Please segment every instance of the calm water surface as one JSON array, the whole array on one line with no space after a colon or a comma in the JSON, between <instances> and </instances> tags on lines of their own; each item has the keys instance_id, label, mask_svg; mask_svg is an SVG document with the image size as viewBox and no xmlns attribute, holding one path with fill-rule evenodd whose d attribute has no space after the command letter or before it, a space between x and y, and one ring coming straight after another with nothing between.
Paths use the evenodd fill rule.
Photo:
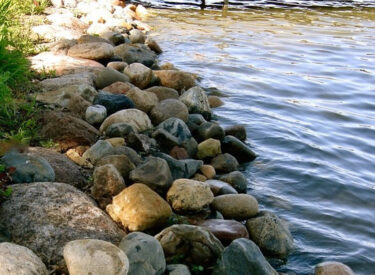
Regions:
<instances>
[{"instance_id":1,"label":"calm water surface","mask_svg":"<svg viewBox=\"0 0 375 275\"><path fill-rule=\"evenodd\" d=\"M248 142L259 155L256 161L241 168L250 181L248 193L253 195L259 200L261 208L273 211L288 222L295 240L295 249L285 265L279 266L278 271L293 271L299 274L312 274L314 265L322 261L333 260L346 263L358 274L375 274L375 9L317 9L313 10L263 9L230 12L186 10L155 10L156 17L151 18L151 24L156 27L153 34L164 50L160 60L171 62L181 69L199 74L202 78L201 85L209 91L214 91L213 86L226 95L224 106L215 110L219 122L225 126L239 123L247 126Z\"/></svg>"}]
</instances>

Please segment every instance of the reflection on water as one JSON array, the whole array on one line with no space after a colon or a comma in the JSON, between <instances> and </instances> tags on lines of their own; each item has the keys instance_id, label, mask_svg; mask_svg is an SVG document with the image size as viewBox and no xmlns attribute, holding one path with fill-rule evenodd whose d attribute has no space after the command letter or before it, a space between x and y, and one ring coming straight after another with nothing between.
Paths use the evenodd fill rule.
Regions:
<instances>
[{"instance_id":1,"label":"reflection on water","mask_svg":"<svg viewBox=\"0 0 375 275\"><path fill-rule=\"evenodd\" d=\"M314 265L324 260L334 260L346 263L358 274L375 274L375 60L375 9L321 9L314 10L259 9L242 12L237 11L224 13L217 11L160 10L155 12L161 15L150 19L156 28L153 33L165 51L161 56L161 61L170 61L181 69L199 74L202 78L201 85L206 88L216 87L228 96L223 107L216 109L217 118L223 125L244 124L248 132L248 142L260 156L256 161L241 168L250 180L249 193L257 197L262 208L272 210L287 221L295 238L295 250L285 265L279 267L279 271L293 271L299 274L311 274Z\"/></svg>"}]
</instances>

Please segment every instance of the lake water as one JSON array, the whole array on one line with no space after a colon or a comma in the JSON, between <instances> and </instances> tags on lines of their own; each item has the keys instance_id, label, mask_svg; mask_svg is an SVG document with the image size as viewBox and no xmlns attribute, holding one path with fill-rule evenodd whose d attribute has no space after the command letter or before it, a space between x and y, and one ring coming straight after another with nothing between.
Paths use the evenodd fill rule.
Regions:
<instances>
[{"instance_id":1,"label":"lake water","mask_svg":"<svg viewBox=\"0 0 375 275\"><path fill-rule=\"evenodd\" d=\"M149 20L155 29L152 33L165 51L160 57L161 62L169 61L180 69L198 74L202 77L200 84L209 91L217 89L225 95L225 105L214 110L221 125L245 124L248 134L248 142L259 156L254 162L242 167L250 183L248 192L257 198L262 209L271 210L288 222L295 241L295 249L285 264L278 267L279 271L294 272L298 274L312 274L314 265L322 261L332 260L344 262L358 274L375 274L375 8L316 9L291 9L270 8L231 12L188 10L154 10L156 16Z\"/></svg>"}]
</instances>

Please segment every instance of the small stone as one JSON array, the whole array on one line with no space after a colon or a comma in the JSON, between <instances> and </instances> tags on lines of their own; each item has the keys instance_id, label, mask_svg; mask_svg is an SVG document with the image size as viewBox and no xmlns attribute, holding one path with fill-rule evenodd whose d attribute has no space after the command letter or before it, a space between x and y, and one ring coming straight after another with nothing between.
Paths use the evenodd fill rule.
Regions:
<instances>
[{"instance_id":1,"label":"small stone","mask_svg":"<svg viewBox=\"0 0 375 275\"><path fill-rule=\"evenodd\" d=\"M113 153L113 147L108 141L102 140L98 140L95 144L88 149L82 156L85 159L91 162L91 163L95 165L97 161L98 161L102 158Z\"/></svg>"},{"instance_id":2,"label":"small stone","mask_svg":"<svg viewBox=\"0 0 375 275\"><path fill-rule=\"evenodd\" d=\"M147 113L151 111L152 108L158 104L158 101L157 96L152 93L147 92L139 89L140 88L135 87L131 89L126 93L129 98L133 101L137 109L138 109Z\"/></svg>"},{"instance_id":3,"label":"small stone","mask_svg":"<svg viewBox=\"0 0 375 275\"><path fill-rule=\"evenodd\" d=\"M91 194L97 199L106 198L112 199L112 196L114 196L121 192L126 186L124 180L119 172L116 167L111 164L107 164L95 168L93 175L93 186L91 190Z\"/></svg>"},{"instance_id":4,"label":"small stone","mask_svg":"<svg viewBox=\"0 0 375 275\"><path fill-rule=\"evenodd\" d=\"M131 89L135 87L134 85L128 82L115 82L108 86L102 90L113 94L126 94Z\"/></svg>"},{"instance_id":5,"label":"small stone","mask_svg":"<svg viewBox=\"0 0 375 275\"><path fill-rule=\"evenodd\" d=\"M157 54L161 54L162 52L162 50L158 44L155 40L149 37L148 37L145 42L146 45L153 51Z\"/></svg>"},{"instance_id":6,"label":"small stone","mask_svg":"<svg viewBox=\"0 0 375 275\"><path fill-rule=\"evenodd\" d=\"M228 194L238 194L238 193L232 186L225 182L218 180L208 180L204 182L209 185L212 192L213 192L214 196L216 196Z\"/></svg>"},{"instance_id":7,"label":"small stone","mask_svg":"<svg viewBox=\"0 0 375 275\"><path fill-rule=\"evenodd\" d=\"M145 66L150 67L155 63L156 59L156 54L145 46L146 45L140 44L131 44L133 45L126 44L122 44L120 45L115 47L114 50L115 55L119 56L124 59L122 60L129 64L136 63L141 63Z\"/></svg>"},{"instance_id":8,"label":"small stone","mask_svg":"<svg viewBox=\"0 0 375 275\"><path fill-rule=\"evenodd\" d=\"M142 31L135 29L134 29L129 32L130 33L129 38L131 42L131 43L135 44L137 43L144 44L146 40L146 37Z\"/></svg>"},{"instance_id":9,"label":"small stone","mask_svg":"<svg viewBox=\"0 0 375 275\"><path fill-rule=\"evenodd\" d=\"M191 275L191 274L188 267L186 265L180 264L169 264L171 265L167 265L167 270L169 275Z\"/></svg>"},{"instance_id":10,"label":"small stone","mask_svg":"<svg viewBox=\"0 0 375 275\"><path fill-rule=\"evenodd\" d=\"M113 198L112 204L107 206L107 211L113 220L120 223L131 231L142 231L163 225L172 214L172 211L169 205L160 196L145 185L136 183L125 189L119 194Z\"/></svg>"},{"instance_id":11,"label":"small stone","mask_svg":"<svg viewBox=\"0 0 375 275\"><path fill-rule=\"evenodd\" d=\"M350 267L342 263L338 262L330 262L326 261L328 262L323 262L315 266L315 275L354 275L354 273Z\"/></svg>"},{"instance_id":12,"label":"small stone","mask_svg":"<svg viewBox=\"0 0 375 275\"><path fill-rule=\"evenodd\" d=\"M189 156L185 148L180 147L176 146L174 146L171 150L169 154L169 155L178 160L188 159L189 157Z\"/></svg>"},{"instance_id":13,"label":"small stone","mask_svg":"<svg viewBox=\"0 0 375 275\"><path fill-rule=\"evenodd\" d=\"M152 79L153 75L153 73L151 69L140 63L133 63L129 65L124 69L124 73L130 78L130 82L139 88L142 89L146 88L150 83Z\"/></svg>"},{"instance_id":14,"label":"small stone","mask_svg":"<svg viewBox=\"0 0 375 275\"><path fill-rule=\"evenodd\" d=\"M113 147L116 147L125 146L125 139L121 137L116 137L112 138L106 139L106 141L110 142Z\"/></svg>"},{"instance_id":15,"label":"small stone","mask_svg":"<svg viewBox=\"0 0 375 275\"><path fill-rule=\"evenodd\" d=\"M66 156L72 161L78 165L84 168L92 169L93 167L93 165L87 160L82 157L76 150L77 149L70 149L66 152Z\"/></svg>"},{"instance_id":16,"label":"small stone","mask_svg":"<svg viewBox=\"0 0 375 275\"><path fill-rule=\"evenodd\" d=\"M220 177L219 179L228 183L232 186L240 193L246 193L247 189L248 182L245 176L241 172L237 171L233 171Z\"/></svg>"},{"instance_id":17,"label":"small stone","mask_svg":"<svg viewBox=\"0 0 375 275\"><path fill-rule=\"evenodd\" d=\"M174 181L171 187L168 191L167 196L167 200L172 206L174 210L180 213L190 213L199 212L213 202L214 196L211 191L209 185L201 182L187 179L179 179Z\"/></svg>"},{"instance_id":18,"label":"small stone","mask_svg":"<svg viewBox=\"0 0 375 275\"><path fill-rule=\"evenodd\" d=\"M159 101L162 101L166 99L178 99L179 97L179 96L178 92L174 89L166 87L158 86L154 86L147 89L146 90L147 92L151 92L155 94L158 97Z\"/></svg>"},{"instance_id":19,"label":"small stone","mask_svg":"<svg viewBox=\"0 0 375 275\"><path fill-rule=\"evenodd\" d=\"M205 122L201 124L198 129L197 132L198 139L202 141L211 138L221 140L223 139L225 135L224 130L221 126L216 123L209 122Z\"/></svg>"},{"instance_id":20,"label":"small stone","mask_svg":"<svg viewBox=\"0 0 375 275\"><path fill-rule=\"evenodd\" d=\"M118 82L122 82L126 83L129 82L129 77L122 73L107 67L97 71L95 74L94 82L97 89L101 89L106 87L114 83Z\"/></svg>"},{"instance_id":21,"label":"small stone","mask_svg":"<svg viewBox=\"0 0 375 275\"><path fill-rule=\"evenodd\" d=\"M98 60L106 59L110 58L114 55L114 51L113 46L107 43L99 42L92 42L94 43L89 43L77 44L72 47L68 50L68 55L72 57L85 58L85 59Z\"/></svg>"},{"instance_id":22,"label":"small stone","mask_svg":"<svg viewBox=\"0 0 375 275\"><path fill-rule=\"evenodd\" d=\"M208 101L211 108L216 108L221 106L225 104L224 103L218 96L208 96Z\"/></svg>"},{"instance_id":23,"label":"small stone","mask_svg":"<svg viewBox=\"0 0 375 275\"><path fill-rule=\"evenodd\" d=\"M242 125L236 125L228 127L225 130L225 135L230 136L228 135L233 136L244 142L247 138L246 128Z\"/></svg>"},{"instance_id":24,"label":"small stone","mask_svg":"<svg viewBox=\"0 0 375 275\"><path fill-rule=\"evenodd\" d=\"M97 166L101 166L110 164L114 166L120 173L122 177L126 180L129 178L129 174L134 168L135 170L135 166L131 160L127 155L123 154L118 154L116 155L108 155L102 158L97 161ZM112 153L115 153L114 149Z\"/></svg>"},{"instance_id":25,"label":"small stone","mask_svg":"<svg viewBox=\"0 0 375 275\"><path fill-rule=\"evenodd\" d=\"M209 104L208 99L204 91L200 87L196 86L191 88L182 94L179 99L188 107L189 113L195 113L202 114L206 119L210 119L212 114Z\"/></svg>"},{"instance_id":26,"label":"small stone","mask_svg":"<svg viewBox=\"0 0 375 275\"><path fill-rule=\"evenodd\" d=\"M104 120L107 116L107 111L105 107L101 105L95 105L91 106L86 109L85 118L87 122L93 125L98 124L99 124L104 121Z\"/></svg>"},{"instance_id":27,"label":"small stone","mask_svg":"<svg viewBox=\"0 0 375 275\"><path fill-rule=\"evenodd\" d=\"M189 114L188 121L189 121L199 126L204 123L207 122L204 117L200 114Z\"/></svg>"},{"instance_id":28,"label":"small stone","mask_svg":"<svg viewBox=\"0 0 375 275\"><path fill-rule=\"evenodd\" d=\"M177 90L179 92L189 89L195 86L195 81L191 74L184 72L173 70L157 70L159 71L154 71L154 73L160 80L161 85L170 88Z\"/></svg>"},{"instance_id":29,"label":"small stone","mask_svg":"<svg viewBox=\"0 0 375 275\"><path fill-rule=\"evenodd\" d=\"M116 123L109 126L106 131L106 136L109 137L125 137L131 133L135 133L135 131L133 127L129 124L125 123Z\"/></svg>"},{"instance_id":30,"label":"small stone","mask_svg":"<svg viewBox=\"0 0 375 275\"><path fill-rule=\"evenodd\" d=\"M204 182L208 179L203 175L198 173L196 173L192 179L193 180L203 182Z\"/></svg>"},{"instance_id":31,"label":"small stone","mask_svg":"<svg viewBox=\"0 0 375 275\"><path fill-rule=\"evenodd\" d=\"M123 72L124 70L128 65L126 62L118 61L112 61L107 64L107 67L115 70L119 72Z\"/></svg>"},{"instance_id":32,"label":"small stone","mask_svg":"<svg viewBox=\"0 0 375 275\"><path fill-rule=\"evenodd\" d=\"M152 120L153 124L157 125L171 117L178 118L186 122L188 118L189 113L187 108L183 103L176 99L165 99L157 104L151 111L150 115Z\"/></svg>"},{"instance_id":33,"label":"small stone","mask_svg":"<svg viewBox=\"0 0 375 275\"><path fill-rule=\"evenodd\" d=\"M166 263L162 246L154 237L141 232L133 232L124 237L119 245L119 248L124 251L128 258L130 263L130 267L128 275L147 275L152 274L159 275L164 274L166 267Z\"/></svg>"},{"instance_id":34,"label":"small stone","mask_svg":"<svg viewBox=\"0 0 375 275\"><path fill-rule=\"evenodd\" d=\"M108 242L94 239L82 239L68 242L64 247L63 253L70 275L93 274L100 274L123 275L128 274L129 266L129 260L123 251L116 246Z\"/></svg>"},{"instance_id":35,"label":"small stone","mask_svg":"<svg viewBox=\"0 0 375 275\"><path fill-rule=\"evenodd\" d=\"M108 94L100 92L96 97L94 101L94 104L101 105L105 107L107 111L108 115L114 114L115 113L121 110L135 108L135 105L132 100L128 97L122 94Z\"/></svg>"},{"instance_id":36,"label":"small stone","mask_svg":"<svg viewBox=\"0 0 375 275\"><path fill-rule=\"evenodd\" d=\"M203 165L200 169L200 170L204 176L208 179L212 179L215 178L216 174L215 168L213 166L209 165Z\"/></svg>"},{"instance_id":37,"label":"small stone","mask_svg":"<svg viewBox=\"0 0 375 275\"><path fill-rule=\"evenodd\" d=\"M222 141L222 148L223 152L227 153L231 153L240 163L252 161L256 158L256 154L245 144L234 136L226 136Z\"/></svg>"},{"instance_id":38,"label":"small stone","mask_svg":"<svg viewBox=\"0 0 375 275\"><path fill-rule=\"evenodd\" d=\"M198 144L198 148L197 157L199 159L211 158L221 154L221 145L220 141L212 138L210 138Z\"/></svg>"},{"instance_id":39,"label":"small stone","mask_svg":"<svg viewBox=\"0 0 375 275\"><path fill-rule=\"evenodd\" d=\"M256 199L252 196L247 194L228 194L226 195L221 195L214 198L212 205L213 209L217 210L223 215L225 219L230 219L243 220L248 219L257 215L258 211L258 203Z\"/></svg>"},{"instance_id":40,"label":"small stone","mask_svg":"<svg viewBox=\"0 0 375 275\"><path fill-rule=\"evenodd\" d=\"M215 169L218 172L228 173L233 171L236 170L237 170L238 166L239 165L237 160L231 155L227 153L219 155L218 156L213 159L212 158L211 164Z\"/></svg>"}]
</instances>

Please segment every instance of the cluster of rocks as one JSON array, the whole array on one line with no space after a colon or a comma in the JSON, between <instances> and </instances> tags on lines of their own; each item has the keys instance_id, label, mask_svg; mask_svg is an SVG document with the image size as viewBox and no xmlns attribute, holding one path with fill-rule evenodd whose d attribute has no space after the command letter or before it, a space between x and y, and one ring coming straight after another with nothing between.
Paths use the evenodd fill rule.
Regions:
<instances>
[{"instance_id":1,"label":"cluster of rocks","mask_svg":"<svg viewBox=\"0 0 375 275\"><path fill-rule=\"evenodd\" d=\"M77 19L66 8L48 17L59 36L52 39L62 39L51 45L51 51L31 58L35 70L45 68L54 70L58 77L40 81L42 92L35 95L37 101L51 107L43 116L41 135L46 139L58 143L58 152L43 148L10 151L0 160L8 167L15 167L11 197L0 205L0 239L7 241L0 244L0 274L46 274L50 272L78 274L190 274L192 266L201 266L211 274L278 274L265 257L285 259L293 248L293 239L287 225L273 213L259 210L258 201L251 195L247 194L248 184L246 177L238 170L239 164L255 160L256 155L246 143L246 129L239 124L225 129L213 120L212 108L223 104L219 98L207 95L197 84L194 75L175 69L172 64L157 65L157 55L162 52L157 43L145 34L150 28L140 20L148 13L142 6L124 5L121 1L110 3L102 1L53 0L54 6L76 8L83 16ZM316 274L334 274L327 271L336 268L347 269L336 263L317 266ZM66 40L60 27L67 31L77 31L77 35Z\"/></svg>"}]
</instances>

